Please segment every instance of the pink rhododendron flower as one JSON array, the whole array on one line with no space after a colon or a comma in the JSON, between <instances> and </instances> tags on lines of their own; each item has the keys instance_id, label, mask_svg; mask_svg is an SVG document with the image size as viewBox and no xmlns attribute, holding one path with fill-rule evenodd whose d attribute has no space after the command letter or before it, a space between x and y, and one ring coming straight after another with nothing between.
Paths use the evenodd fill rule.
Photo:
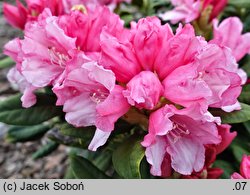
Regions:
<instances>
[{"instance_id":1,"label":"pink rhododendron flower","mask_svg":"<svg viewBox=\"0 0 250 195\"><path fill-rule=\"evenodd\" d=\"M210 16L210 21L212 21L212 19L216 18L223 10L227 4L228 2L228 0L204 0L203 5L203 10L207 8L208 6L212 6L212 12Z\"/></svg>"},{"instance_id":2,"label":"pink rhododendron flower","mask_svg":"<svg viewBox=\"0 0 250 195\"><path fill-rule=\"evenodd\" d=\"M129 105L122 94L123 88L115 84L115 77L112 71L103 68L80 52L72 60L68 62L63 80L56 85L53 89L58 98L57 105L63 105L63 109L66 114L65 118L69 123L78 127L95 125L97 128L97 132L90 145L90 149L95 150L101 145L105 143L108 135L114 128L114 123L124 114L128 111ZM106 134L99 131L107 132Z\"/></svg>"},{"instance_id":3,"label":"pink rhododendron flower","mask_svg":"<svg viewBox=\"0 0 250 195\"><path fill-rule=\"evenodd\" d=\"M31 106L35 104L36 102L36 97L33 92L37 89L37 88L27 81L27 79L21 74L20 69L22 63L23 57L22 48L22 44L20 39L16 38L6 44L4 50L5 48L4 53L9 56L16 61L16 66L10 69L7 76L8 79L11 84L16 85L17 89L23 94L22 98L21 96L22 106L26 108Z\"/></svg>"},{"instance_id":4,"label":"pink rhododendron flower","mask_svg":"<svg viewBox=\"0 0 250 195\"><path fill-rule=\"evenodd\" d=\"M155 17L148 17L143 19L141 19L137 24L132 22L132 27L131 31L123 36L115 36L106 30L105 29L101 35L101 46L102 50L101 63L104 67L111 69L116 75L117 80L125 83L129 81L142 70L157 71L161 66L163 70L164 68L161 61L157 61L157 57L162 59L161 55L165 56L165 52L162 52L164 45L168 45L167 41L173 36L173 32L168 24L162 26L159 19ZM161 81L165 75L163 75L156 71Z\"/></svg>"},{"instance_id":5,"label":"pink rhododendron flower","mask_svg":"<svg viewBox=\"0 0 250 195\"><path fill-rule=\"evenodd\" d=\"M94 4L95 7L96 5L96 3L92 3L97 0L62 0L62 3L65 10L65 12L69 13L72 9L73 8L74 10L74 6L88 6L92 8L92 4ZM84 10L87 7L83 7ZM85 4L88 3L87 5Z\"/></svg>"},{"instance_id":6,"label":"pink rhododendron flower","mask_svg":"<svg viewBox=\"0 0 250 195\"><path fill-rule=\"evenodd\" d=\"M166 77L163 83L165 89L164 92L165 97L176 103L186 106L193 104L193 102L199 102L206 111L206 104L210 107L220 108L230 112L235 109L240 109L240 106L237 101L237 98L240 94L242 89L241 85L246 82L246 74L240 70L230 50L213 44L207 44L200 52L196 54L194 61L187 65L179 67ZM189 95L192 90L193 95Z\"/></svg>"},{"instance_id":7,"label":"pink rhododendron flower","mask_svg":"<svg viewBox=\"0 0 250 195\"><path fill-rule=\"evenodd\" d=\"M125 43L121 43L119 39L116 37L111 35L106 31L108 30L104 30L101 35L101 54L102 52L101 59L101 65L105 67L106 68L110 69L115 73L116 77L116 79L120 82L127 82L131 79L141 71L141 68L136 59L136 57L134 53L133 52L133 47L130 42Z\"/></svg>"},{"instance_id":8,"label":"pink rhododendron flower","mask_svg":"<svg viewBox=\"0 0 250 195\"><path fill-rule=\"evenodd\" d=\"M163 88L160 81L154 73L149 71L143 71L131 79L127 85L127 90L123 91L124 96L128 99L128 101L131 105L136 106L139 108L143 108L151 110L156 106L163 92Z\"/></svg>"},{"instance_id":9,"label":"pink rhododendron flower","mask_svg":"<svg viewBox=\"0 0 250 195\"><path fill-rule=\"evenodd\" d=\"M132 1L130 0L63 0L63 3L66 10L70 10L73 6L78 5L82 5L86 6L92 10L96 8L96 6L109 6L107 7L111 10L114 10L119 3L124 2L130 3Z\"/></svg>"},{"instance_id":10,"label":"pink rhododendron flower","mask_svg":"<svg viewBox=\"0 0 250 195\"><path fill-rule=\"evenodd\" d=\"M164 20L169 20L172 22L171 23L175 24L181 21L188 23L199 18L203 10L205 10L208 6L212 6L212 11L210 15L210 21L218 16L227 4L227 0L219 0L221 1L215 0L203 0L205 1L197 0L171 0L171 2L174 6L175 7L173 10L165 12L164 14L160 14L160 17Z\"/></svg>"},{"instance_id":11,"label":"pink rhododendron flower","mask_svg":"<svg viewBox=\"0 0 250 195\"><path fill-rule=\"evenodd\" d=\"M52 84L57 78L64 70L67 61L71 58L70 51L76 49L76 39L70 37L66 35L62 28L58 24L58 18L50 15L43 18L44 14L50 14L49 10L45 10L37 22L32 23L28 23L26 27L24 39L22 42L23 61L21 67L21 72L25 77L33 86L40 87L44 87Z\"/></svg>"},{"instance_id":12,"label":"pink rhododendron flower","mask_svg":"<svg viewBox=\"0 0 250 195\"><path fill-rule=\"evenodd\" d=\"M13 26L22 29L24 29L26 22L36 20L38 16L42 13L45 8L49 8L52 14L58 16L56 15L60 15L64 13L64 9L63 7L62 0L26 0L27 7L26 7L18 0L16 0L16 6L6 3L3 4L3 9L4 15L8 22Z\"/></svg>"},{"instance_id":13,"label":"pink rhododendron flower","mask_svg":"<svg viewBox=\"0 0 250 195\"><path fill-rule=\"evenodd\" d=\"M25 80L36 89L51 85L52 85L59 76L64 70L66 61L71 58L70 51L76 49L75 40L77 39L66 36L64 32L58 25L58 18L51 15L50 9L46 9L39 17L37 22L28 23L25 32L23 40L17 39L13 40L6 44L5 49L5 53L13 58L17 62L16 67L17 69ZM24 102L25 107L32 106L32 104L25 104Z\"/></svg>"},{"instance_id":14,"label":"pink rhododendron flower","mask_svg":"<svg viewBox=\"0 0 250 195\"><path fill-rule=\"evenodd\" d=\"M183 29L178 30L176 35L174 35L169 25L162 25L159 19L155 17L148 17L138 21L138 23L132 23L132 28L126 36L115 36L105 30L101 33L101 46L102 50L101 63L104 67L111 69L116 75L118 81L126 83L130 81L133 77L143 70L155 72L159 77L160 81L164 80L166 76L178 66L186 65L193 60L195 55L202 47L200 39L196 38L192 26L187 26Z\"/></svg>"},{"instance_id":15,"label":"pink rhododendron flower","mask_svg":"<svg viewBox=\"0 0 250 195\"><path fill-rule=\"evenodd\" d=\"M76 11L71 12L70 14L59 17L59 25L64 31L68 36L78 39L76 41L77 48L78 48L87 53L92 52L100 52L100 35L104 27L108 28L114 35L119 34L124 31L124 26L123 28L124 23L119 17L119 16L113 13L107 8L98 6L93 10L88 10L86 14Z\"/></svg>"},{"instance_id":16,"label":"pink rhododendron flower","mask_svg":"<svg viewBox=\"0 0 250 195\"><path fill-rule=\"evenodd\" d=\"M203 116L199 114L199 109L197 105L190 108L186 108L178 111L173 105L166 105L166 106L156 111L150 115L149 124L149 132L142 143L143 146L146 147L146 154L147 160L151 166L151 174L158 176L162 176L161 166L166 153L170 155L171 159L171 165L174 170L184 175L190 175L194 171L198 172L203 168L205 160L205 149L204 145L209 144L218 144L221 140L215 123L204 120Z\"/></svg>"},{"instance_id":17,"label":"pink rhododendron flower","mask_svg":"<svg viewBox=\"0 0 250 195\"><path fill-rule=\"evenodd\" d=\"M164 14L160 14L160 17L164 20L169 20L174 24L178 23L179 21L183 21L186 23L188 23L198 18L200 14L201 8L202 5L200 0L196 1L197 0L171 0L171 2L175 7L173 10L165 12Z\"/></svg>"},{"instance_id":18,"label":"pink rhododendron flower","mask_svg":"<svg viewBox=\"0 0 250 195\"><path fill-rule=\"evenodd\" d=\"M114 87L115 85L115 77L110 70L106 70L99 66L96 62L92 61L81 52L78 54L76 54L72 60L68 62L65 74L63 76L62 81L56 84L53 89L58 98L57 105L64 105L64 110L67 114L66 115L66 119L69 123L74 125L78 127L85 126L90 126L95 124L96 114L96 105L102 101L107 98L107 96ZM101 80L102 78L106 78L105 80Z\"/></svg>"},{"instance_id":19,"label":"pink rhododendron flower","mask_svg":"<svg viewBox=\"0 0 250 195\"><path fill-rule=\"evenodd\" d=\"M234 172L231 176L231 179L250 179L250 156L244 155L243 154L242 161L240 167L240 174L235 172L235 174Z\"/></svg>"},{"instance_id":20,"label":"pink rhododendron flower","mask_svg":"<svg viewBox=\"0 0 250 195\"><path fill-rule=\"evenodd\" d=\"M217 179L223 174L223 170L221 168L213 167L212 166L213 163L215 162L217 153L216 149L213 147L206 147L205 156L205 165L202 172L201 173L200 178L205 177L205 175L207 179Z\"/></svg>"},{"instance_id":21,"label":"pink rhododendron flower","mask_svg":"<svg viewBox=\"0 0 250 195\"><path fill-rule=\"evenodd\" d=\"M237 133L238 132L230 132L230 130L231 126L229 125L224 124L222 125L217 125L218 131L218 133L221 137L221 141L219 144L207 145L206 144L205 160L205 164L202 170L198 172L194 172L190 175L183 175L182 178L187 179L200 179L204 178L211 179L217 179L222 175L223 171L223 170L219 168L215 168L211 167L215 160L217 155L222 152L231 144L232 140L236 137Z\"/></svg>"},{"instance_id":22,"label":"pink rhododendron flower","mask_svg":"<svg viewBox=\"0 0 250 195\"><path fill-rule=\"evenodd\" d=\"M198 172L194 172L190 175L182 175L181 178L184 179L217 179L223 174L223 170L219 168L214 168L210 166L214 163L214 162L216 159L216 149L213 147L206 147L205 154L205 164L202 170Z\"/></svg>"},{"instance_id":23,"label":"pink rhododendron flower","mask_svg":"<svg viewBox=\"0 0 250 195\"><path fill-rule=\"evenodd\" d=\"M23 93L23 95L21 99L22 103L22 106L27 108L35 104L36 102L36 97L33 93L36 89L36 87L32 86L33 85L29 83L17 68L19 67L20 68L23 58L21 48L21 43L20 39L12 39L14 40L8 42L5 46L5 50L4 53L9 56L16 61L16 67L13 67L8 73L7 77L10 83L11 83L16 86L18 90Z\"/></svg>"},{"instance_id":24,"label":"pink rhododendron flower","mask_svg":"<svg viewBox=\"0 0 250 195\"><path fill-rule=\"evenodd\" d=\"M15 40L16 46L15 48L13 44L10 49L9 44L6 45L5 54L16 53L18 54L14 58L17 63L18 61L17 68L19 70L29 83L32 83L32 85L39 88L47 86L53 83L53 82L63 71L65 66L65 62L70 58L70 51L76 48L75 43L75 39L70 37L66 36L64 32L58 25L57 21L57 17L52 16L49 10L47 9L39 17L38 21L33 23L29 23L25 32L24 39L16 41Z\"/></svg>"},{"instance_id":25,"label":"pink rhododendron flower","mask_svg":"<svg viewBox=\"0 0 250 195\"><path fill-rule=\"evenodd\" d=\"M123 2L130 3L131 3L132 0L92 0L96 2L97 2L101 5L105 5L109 7L110 10L114 10L117 6L119 4Z\"/></svg>"},{"instance_id":26,"label":"pink rhododendron flower","mask_svg":"<svg viewBox=\"0 0 250 195\"><path fill-rule=\"evenodd\" d=\"M74 6L87 6L82 8L88 10L89 9L93 11L96 7L101 6L107 5L112 10L114 10L118 3L125 2L129 3L132 0L26 0L27 7L26 5L26 7L18 0L16 0L16 6L6 3L3 4L3 9L4 15L7 21L13 26L22 29L24 29L25 25L27 22L37 20L38 17L43 11L46 8L50 9L51 13L55 16L59 16L65 14L70 13L71 10L74 9Z\"/></svg>"},{"instance_id":27,"label":"pink rhododendron flower","mask_svg":"<svg viewBox=\"0 0 250 195\"><path fill-rule=\"evenodd\" d=\"M18 38L16 38L12 40L7 43L4 47L4 54L8 55L10 57L14 60L15 60L16 64L16 66L19 70L21 65L21 64L23 60L22 45L22 43L20 39Z\"/></svg>"},{"instance_id":28,"label":"pink rhododendron flower","mask_svg":"<svg viewBox=\"0 0 250 195\"><path fill-rule=\"evenodd\" d=\"M124 97L122 93L124 89L124 88L118 85L116 85L112 91L110 93L102 104L99 104L96 108L98 114L96 120L96 126L100 128L101 130L106 131L113 131L115 122L129 110L130 106L127 101Z\"/></svg>"},{"instance_id":29,"label":"pink rhododendron flower","mask_svg":"<svg viewBox=\"0 0 250 195\"><path fill-rule=\"evenodd\" d=\"M217 145L214 146L216 150L216 154L218 154L222 152L230 145L233 140L237 135L237 131L231 132L230 131L231 126L226 124L222 124L224 125L219 125L218 128L218 132L222 139L221 143Z\"/></svg>"},{"instance_id":30,"label":"pink rhododendron flower","mask_svg":"<svg viewBox=\"0 0 250 195\"><path fill-rule=\"evenodd\" d=\"M19 0L16 1L17 7L10 4L6 3L3 4L3 11L5 18L9 23L11 25L14 27L22 29L24 29L25 23L26 25L27 15L27 9L21 4Z\"/></svg>"},{"instance_id":31,"label":"pink rhododendron flower","mask_svg":"<svg viewBox=\"0 0 250 195\"><path fill-rule=\"evenodd\" d=\"M228 48L217 46L219 45L207 43L203 38L195 36L194 28L190 25L180 26L177 30L176 34L174 35L168 24L161 25L159 19L152 17L141 19L137 24L132 22L132 28L126 38L112 35L104 29L101 35L101 45L102 51L101 60L101 64L114 72L118 81L125 83L129 83L131 79L144 70L153 72L158 76L159 80L164 86L164 95L168 100L186 107L188 107L195 103L201 104L201 111L205 113L208 107L221 108L228 112L241 109L237 99L241 91L242 86L246 81L246 75L244 71L239 68L231 52ZM130 103L135 104L129 99Z\"/></svg>"},{"instance_id":32,"label":"pink rhododendron flower","mask_svg":"<svg viewBox=\"0 0 250 195\"><path fill-rule=\"evenodd\" d=\"M95 134L88 147L88 149L92 151L96 151L98 148L99 147L104 145L109 137L111 133L112 132L105 132L99 129L96 129Z\"/></svg>"},{"instance_id":33,"label":"pink rhododendron flower","mask_svg":"<svg viewBox=\"0 0 250 195\"><path fill-rule=\"evenodd\" d=\"M155 17L147 17L147 18L139 20L138 23L132 22L131 25L131 33L130 42L132 43L136 57L137 58L140 65L144 70L148 70L152 71L160 67L158 64L157 58L162 55L161 54L161 48L166 44L167 46L167 41L173 37L173 33L172 30L168 24L164 25L161 25L161 23L159 19ZM164 55L165 51L163 54Z\"/></svg>"},{"instance_id":34,"label":"pink rhododendron flower","mask_svg":"<svg viewBox=\"0 0 250 195\"><path fill-rule=\"evenodd\" d=\"M243 25L239 18L235 17L230 17L222 21L220 25L218 25L218 21L216 18L213 22L214 29L213 31L214 37L212 41L210 42L225 46L229 47L232 51L237 61L241 60L247 53L250 54L250 33L246 33L242 35L243 27Z\"/></svg>"},{"instance_id":35,"label":"pink rhododendron flower","mask_svg":"<svg viewBox=\"0 0 250 195\"><path fill-rule=\"evenodd\" d=\"M43 13L39 16L37 21L33 22L27 23L23 40L16 39L15 41L12 41L5 46L5 53L13 58L17 63L17 69L30 84L36 88L41 88L47 86L54 85L59 77L65 69L66 64L75 54L75 50L80 49L84 50L86 54L94 58L99 59L97 54L100 50L100 46L99 42L100 38L100 34L103 27L108 27L116 32L123 28L123 22L118 17L118 16L112 13L106 8L98 7L96 11L91 12L87 15L84 14L78 11L73 11L70 15L66 15L58 17L52 15L49 9L45 9ZM104 18L99 14L105 14Z\"/></svg>"},{"instance_id":36,"label":"pink rhododendron flower","mask_svg":"<svg viewBox=\"0 0 250 195\"><path fill-rule=\"evenodd\" d=\"M17 89L24 94L23 95L21 98L22 104L23 107L29 107L35 104L36 102L36 97L34 93L34 92L36 89L35 87L30 84L16 68L16 67L13 68L9 70L7 77L10 83L16 85Z\"/></svg>"}]
</instances>

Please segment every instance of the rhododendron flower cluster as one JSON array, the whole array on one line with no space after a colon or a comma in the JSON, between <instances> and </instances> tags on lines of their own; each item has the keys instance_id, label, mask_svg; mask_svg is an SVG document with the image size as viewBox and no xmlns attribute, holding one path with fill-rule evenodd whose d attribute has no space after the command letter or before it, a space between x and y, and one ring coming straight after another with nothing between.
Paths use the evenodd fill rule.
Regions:
<instances>
[{"instance_id":1,"label":"rhododendron flower cluster","mask_svg":"<svg viewBox=\"0 0 250 195\"><path fill-rule=\"evenodd\" d=\"M66 122L76 127L96 126L96 131L87 149L94 151L105 144L115 130L115 124L119 118L126 118L133 112L136 124L146 131L141 144L145 149L146 158L151 167L150 171L153 176L170 177L174 171L181 174L183 178L218 178L222 173L222 169L210 167L217 155L227 148L235 137L237 132L230 133L230 125L221 124L221 118L212 114L211 109L223 110L228 113L241 109L238 98L247 79L247 75L239 66L237 62L250 52L250 37L248 33L242 35L242 25L238 18L229 18L218 25L218 21L214 20L214 38L208 42L204 37L196 35L194 27L190 24L180 24L175 32L168 23L162 24L160 19L154 16L139 19L138 22L131 22L130 28L125 28L123 20L104 5L111 4L115 5L122 1L108 1L88 2L83 0L69 1L47 1L27 1L27 8L17 1L17 7L6 4L4 8L6 17L11 24L20 28L24 28L24 37L14 39L5 45L5 54L11 57L16 62L16 66L10 70L8 77L10 82L17 84L23 95L21 99L23 107L28 108L36 104L36 92L46 87L51 89L57 98L56 105L63 107ZM174 23L184 20L189 22L199 17L202 11L208 7L212 7L210 20L216 17L224 7L227 1L191 1L171 0L176 9L167 13L162 17ZM244 168L247 160L244 156L241 174L244 178L248 178ZM148 122L142 124L139 119L142 114ZM234 32L233 36L226 36L229 32Z\"/></svg>"},{"instance_id":2,"label":"rhododendron flower cluster","mask_svg":"<svg viewBox=\"0 0 250 195\"><path fill-rule=\"evenodd\" d=\"M243 25L239 18L235 17L230 17L226 19L219 25L218 26L218 21L216 18L213 22L214 28L214 33L213 31L214 36L213 40L210 42L214 42L214 43L223 45L228 47L232 50L233 54L237 61L241 60L245 55L250 53L250 44L249 46L250 38L250 33L246 33L242 35L243 27ZM230 37L226 35L231 34Z\"/></svg>"},{"instance_id":3,"label":"rhododendron flower cluster","mask_svg":"<svg viewBox=\"0 0 250 195\"><path fill-rule=\"evenodd\" d=\"M21 0L16 0L16 6L6 3L3 4L3 11L6 18L9 23L13 26L19 28L24 29L26 22L31 21L37 20L38 16L42 13L45 8L49 8L52 14L53 15L57 16L62 15L66 13L69 13L71 9L76 9L77 6L82 6L81 9L85 9L86 8L82 5L88 6L89 9L93 9L98 5L109 5L111 9L113 9L121 2L129 2L132 0L26 0L26 6L23 5L20 1Z\"/></svg>"},{"instance_id":4,"label":"rhododendron flower cluster","mask_svg":"<svg viewBox=\"0 0 250 195\"><path fill-rule=\"evenodd\" d=\"M177 23L181 21L188 23L193 21L200 17L202 12L207 9L209 9L209 19L210 21L218 16L227 4L227 0L177 0L171 0L171 2L175 8L172 10L160 15L160 17L164 20L170 20L173 24Z\"/></svg>"}]
</instances>

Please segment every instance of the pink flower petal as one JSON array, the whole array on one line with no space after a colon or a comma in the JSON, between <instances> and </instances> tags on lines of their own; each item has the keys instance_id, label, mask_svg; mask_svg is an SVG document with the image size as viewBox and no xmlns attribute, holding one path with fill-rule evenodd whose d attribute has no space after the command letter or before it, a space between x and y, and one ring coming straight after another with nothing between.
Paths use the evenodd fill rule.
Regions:
<instances>
[{"instance_id":1,"label":"pink flower petal","mask_svg":"<svg viewBox=\"0 0 250 195\"><path fill-rule=\"evenodd\" d=\"M96 111L96 104L91 100L87 94L84 94L80 95L71 99L67 100L64 105L63 110L66 114L65 118L67 122L77 127L88 126L95 125Z\"/></svg>"},{"instance_id":2,"label":"pink flower petal","mask_svg":"<svg viewBox=\"0 0 250 195\"><path fill-rule=\"evenodd\" d=\"M235 174L234 172L231 176L231 179L246 179L240 175L240 174L235 172Z\"/></svg>"},{"instance_id":3,"label":"pink flower petal","mask_svg":"<svg viewBox=\"0 0 250 195\"><path fill-rule=\"evenodd\" d=\"M57 66L51 66L51 64L45 61L37 59L28 59L22 62L22 73L29 83L33 83L31 84L35 87L41 88L50 85L54 79L61 74L63 70L61 67Z\"/></svg>"},{"instance_id":4,"label":"pink flower petal","mask_svg":"<svg viewBox=\"0 0 250 195\"><path fill-rule=\"evenodd\" d=\"M35 87L31 86L30 87L25 89L24 92L23 96L21 97L22 105L24 108L28 108L36 104L37 101L36 96L34 93L34 92L36 89Z\"/></svg>"},{"instance_id":5,"label":"pink flower petal","mask_svg":"<svg viewBox=\"0 0 250 195\"><path fill-rule=\"evenodd\" d=\"M112 132L105 132L97 128L95 132L95 134L88 147L88 149L92 151L96 151L99 147L104 145L109 137L111 133Z\"/></svg>"},{"instance_id":6,"label":"pink flower petal","mask_svg":"<svg viewBox=\"0 0 250 195\"><path fill-rule=\"evenodd\" d=\"M104 30L101 35L101 46L102 50L101 65L105 67L106 68L111 69L115 74L116 75L116 79L121 82L127 82L134 76L140 72L141 68L138 61L137 60L132 48L133 48L131 43L127 41L128 42L123 42L117 39L120 37L115 37L112 35L106 30Z\"/></svg>"},{"instance_id":7,"label":"pink flower petal","mask_svg":"<svg viewBox=\"0 0 250 195\"><path fill-rule=\"evenodd\" d=\"M204 80L198 78L198 77L196 69L198 67L194 64L188 64L190 65L182 66L176 69L169 75L166 78L163 82L164 90L164 96L168 99L174 102L184 106L190 106L190 105L195 103L204 104L205 107L206 105L206 98L208 98L212 95L212 91Z\"/></svg>"},{"instance_id":8,"label":"pink flower petal","mask_svg":"<svg viewBox=\"0 0 250 195\"><path fill-rule=\"evenodd\" d=\"M165 156L167 143L166 142L163 138L159 137L157 139L156 137L156 142L150 146L146 148L145 154L148 162L151 166L150 173L155 176L161 176L162 174L161 166Z\"/></svg>"},{"instance_id":9,"label":"pink flower petal","mask_svg":"<svg viewBox=\"0 0 250 195\"><path fill-rule=\"evenodd\" d=\"M192 0L178 1L175 0L171 2L175 7L173 10L165 12L165 13L159 15L160 17L161 18L166 21L170 20L171 22L171 23L175 24L181 21L183 21L186 23L188 23L198 18L200 14L200 8L201 4L199 0L197 1Z\"/></svg>"},{"instance_id":10,"label":"pink flower petal","mask_svg":"<svg viewBox=\"0 0 250 195\"><path fill-rule=\"evenodd\" d=\"M243 156L240 168L240 172L242 176L246 179L250 179L250 156L244 155Z\"/></svg>"},{"instance_id":11,"label":"pink flower petal","mask_svg":"<svg viewBox=\"0 0 250 195\"><path fill-rule=\"evenodd\" d=\"M11 84L17 85L18 90L23 93L23 94L22 98L21 96L22 106L26 108L33 106L36 102L37 101L34 91L38 89L37 88L31 85L18 70L17 70L15 66L14 68L10 69L7 76L8 79Z\"/></svg>"},{"instance_id":12,"label":"pink flower petal","mask_svg":"<svg viewBox=\"0 0 250 195\"><path fill-rule=\"evenodd\" d=\"M235 132L230 132L230 130L231 126L229 125L223 124L225 125L222 125L218 126L219 135L221 136L222 140L220 144L216 145L216 149L217 153L218 154L225 150L231 143L236 136L237 134L236 130Z\"/></svg>"},{"instance_id":13,"label":"pink flower petal","mask_svg":"<svg viewBox=\"0 0 250 195\"><path fill-rule=\"evenodd\" d=\"M88 62L84 64L83 63L82 68L83 68L89 71L88 77L90 77L88 78L97 82L97 83L101 83L107 90L111 91L114 89L115 85L115 83L116 79L114 74L112 71L105 69L101 66L94 62Z\"/></svg>"},{"instance_id":14,"label":"pink flower petal","mask_svg":"<svg viewBox=\"0 0 250 195\"><path fill-rule=\"evenodd\" d=\"M205 160L205 149L203 145L197 142L195 142L191 139L186 138L182 138L174 144L170 145L167 149L167 152L170 154L172 162L172 166L174 170L184 175L190 175L193 171L194 170L197 172L201 170L203 168Z\"/></svg>"},{"instance_id":15,"label":"pink flower petal","mask_svg":"<svg viewBox=\"0 0 250 195\"><path fill-rule=\"evenodd\" d=\"M26 21L26 15L23 16L25 17L20 17L21 12L20 14L18 7L11 5L7 3L3 3L3 9L4 15L7 21L13 26L17 28L23 29L25 25ZM27 13L27 10L24 9L23 11Z\"/></svg>"},{"instance_id":16,"label":"pink flower petal","mask_svg":"<svg viewBox=\"0 0 250 195\"><path fill-rule=\"evenodd\" d=\"M104 131L113 131L115 122L129 110L130 106L127 102L126 98L122 95L123 88L117 85L116 85L114 89L110 92L109 96L101 103L97 105L96 109L97 111L96 126Z\"/></svg>"},{"instance_id":17,"label":"pink flower petal","mask_svg":"<svg viewBox=\"0 0 250 195\"><path fill-rule=\"evenodd\" d=\"M241 110L241 106L239 102L237 101L236 103L232 105L226 106L221 107L222 110L226 112L231 112L237 110Z\"/></svg>"},{"instance_id":18,"label":"pink flower petal","mask_svg":"<svg viewBox=\"0 0 250 195\"><path fill-rule=\"evenodd\" d=\"M124 96L128 99L128 101L131 105L136 106L139 108L143 108L151 110L156 106L162 94L163 90L161 83L157 77L153 72L147 71L143 71L131 79L127 85L127 89L123 92ZM147 81L151 80L150 81L150 82Z\"/></svg>"},{"instance_id":19,"label":"pink flower petal","mask_svg":"<svg viewBox=\"0 0 250 195\"><path fill-rule=\"evenodd\" d=\"M247 53L250 53L250 33L242 34L243 29L243 25L239 18L235 17L230 17L222 21L220 25L218 25L218 20L214 20L213 22L214 30L214 38L212 42L225 46L229 47L232 51L237 61L238 61L244 57Z\"/></svg>"}]
</instances>

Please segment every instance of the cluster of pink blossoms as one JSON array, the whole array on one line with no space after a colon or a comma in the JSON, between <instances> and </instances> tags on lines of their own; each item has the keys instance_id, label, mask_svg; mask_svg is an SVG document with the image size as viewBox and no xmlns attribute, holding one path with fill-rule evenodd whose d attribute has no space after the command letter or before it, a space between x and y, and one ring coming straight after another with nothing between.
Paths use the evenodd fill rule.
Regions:
<instances>
[{"instance_id":1,"label":"cluster of pink blossoms","mask_svg":"<svg viewBox=\"0 0 250 195\"><path fill-rule=\"evenodd\" d=\"M168 24L161 25L161 21L155 17L147 17L131 23L131 29L124 28L122 20L105 6L97 6L91 9L87 6L85 11L75 9L57 16L49 9L45 8L37 18L26 23L23 39L16 38L5 45L5 53L16 61L16 67L10 70L8 77L10 81L17 84L23 93L22 102L24 107L30 107L36 103L35 91L45 87L51 87L57 98L57 106L63 106L66 121L77 127L82 127L95 125L97 129L88 149L95 151L105 143L113 130L115 122L132 109L139 113L145 113L149 119L148 132L142 143L146 150L147 161L151 166L151 173L156 176L170 176L173 170L183 175L183 177L199 178L204 170L210 178L216 178L221 174L221 170L210 167L216 155L224 150L231 142L237 133L230 133L230 125L221 125L220 117L214 117L207 109L212 108L220 108L227 112L241 109L237 99L246 80L246 73L239 68L236 61L249 52L249 45L232 44L242 42L250 35L241 35L241 26L236 36L228 38L223 36L224 28L230 30L226 22L215 28L216 35L214 40L208 42L202 37L196 36L193 27L189 24L184 26L180 25L175 34ZM230 19L237 25L241 25L237 19Z\"/></svg>"},{"instance_id":2,"label":"cluster of pink blossoms","mask_svg":"<svg viewBox=\"0 0 250 195\"><path fill-rule=\"evenodd\" d=\"M17 28L24 29L26 22L31 21L37 20L38 16L42 13L45 8L49 8L52 14L53 15L57 16L65 14L70 12L71 9L74 9L74 6L83 5L87 6L92 9L94 9L98 4L98 6L107 5L112 10L121 2L129 2L132 0L25 0L26 2L26 6L23 5L20 1L21 0L16 0L16 6L6 3L3 4L3 10L6 20L13 26Z\"/></svg>"},{"instance_id":3,"label":"cluster of pink blossoms","mask_svg":"<svg viewBox=\"0 0 250 195\"><path fill-rule=\"evenodd\" d=\"M219 15L226 5L228 1L229 0L171 0L172 5L176 8L163 14L160 14L160 17L164 20L169 20L174 24L179 22L182 21L186 23L192 22L194 20L198 19L201 15L203 11L210 9L209 12L211 12L209 17L209 21L211 21Z\"/></svg>"}]
</instances>

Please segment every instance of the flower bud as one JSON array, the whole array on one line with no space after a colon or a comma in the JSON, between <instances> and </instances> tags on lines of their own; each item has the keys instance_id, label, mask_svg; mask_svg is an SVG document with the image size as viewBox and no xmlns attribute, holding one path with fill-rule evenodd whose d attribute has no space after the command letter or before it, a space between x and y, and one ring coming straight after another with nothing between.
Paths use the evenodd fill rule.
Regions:
<instances>
[{"instance_id":1,"label":"flower bud","mask_svg":"<svg viewBox=\"0 0 250 195\"><path fill-rule=\"evenodd\" d=\"M161 83L157 77L153 72L147 71L143 71L134 77L127 85L127 90L124 91L123 94L128 100L128 101L131 105L136 106L139 108L143 108L151 110L157 105L158 101L162 94L163 90Z\"/></svg>"}]
</instances>

